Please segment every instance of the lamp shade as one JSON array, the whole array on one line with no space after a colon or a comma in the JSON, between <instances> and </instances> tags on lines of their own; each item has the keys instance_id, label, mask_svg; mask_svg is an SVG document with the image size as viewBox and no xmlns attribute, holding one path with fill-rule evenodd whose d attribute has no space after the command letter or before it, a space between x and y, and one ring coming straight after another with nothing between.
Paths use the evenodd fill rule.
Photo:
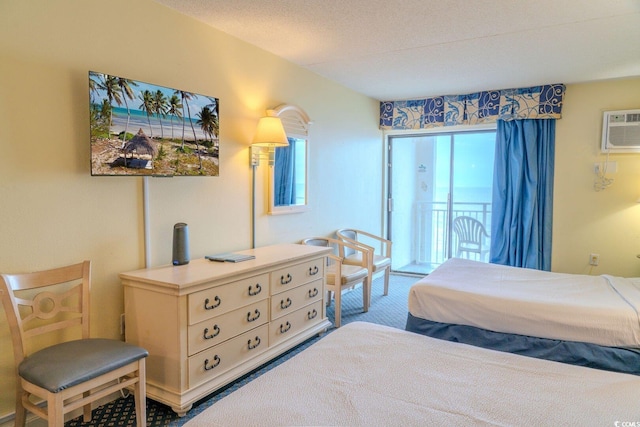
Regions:
<instances>
[{"instance_id":1,"label":"lamp shade","mask_svg":"<svg viewBox=\"0 0 640 427\"><path fill-rule=\"evenodd\" d=\"M288 140L281 121L279 117L269 116L261 118L258 123L253 140L252 145L272 147L283 146L288 146Z\"/></svg>"}]
</instances>

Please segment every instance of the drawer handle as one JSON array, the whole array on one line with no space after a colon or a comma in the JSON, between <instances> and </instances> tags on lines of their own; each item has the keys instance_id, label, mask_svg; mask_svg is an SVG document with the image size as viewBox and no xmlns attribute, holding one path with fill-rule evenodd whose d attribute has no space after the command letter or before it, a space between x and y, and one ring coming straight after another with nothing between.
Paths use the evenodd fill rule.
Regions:
<instances>
[{"instance_id":1,"label":"drawer handle","mask_svg":"<svg viewBox=\"0 0 640 427\"><path fill-rule=\"evenodd\" d=\"M220 357L217 355L215 355L213 359L214 362L213 365L209 366L209 359L205 359L204 364L204 370L207 371L213 369L219 365L221 361Z\"/></svg>"},{"instance_id":2,"label":"drawer handle","mask_svg":"<svg viewBox=\"0 0 640 427\"><path fill-rule=\"evenodd\" d=\"M314 319L317 315L318 313L316 309L311 310L313 311L308 312L308 316L307 314L308 320L310 320Z\"/></svg>"},{"instance_id":3,"label":"drawer handle","mask_svg":"<svg viewBox=\"0 0 640 427\"><path fill-rule=\"evenodd\" d=\"M248 322L252 322L258 319L260 316L261 315L259 310L257 309L255 309L254 314L255 312L255 316L252 317L252 313L250 311L247 315L247 320Z\"/></svg>"},{"instance_id":4,"label":"drawer handle","mask_svg":"<svg viewBox=\"0 0 640 427\"><path fill-rule=\"evenodd\" d=\"M309 298L313 298L317 296L319 292L320 291L316 288L312 289L314 290L308 290Z\"/></svg>"},{"instance_id":5,"label":"drawer handle","mask_svg":"<svg viewBox=\"0 0 640 427\"><path fill-rule=\"evenodd\" d=\"M282 285L285 285L291 282L293 278L292 277L290 274L287 274L286 279L285 276L281 276L281 277L280 281Z\"/></svg>"},{"instance_id":6,"label":"drawer handle","mask_svg":"<svg viewBox=\"0 0 640 427\"><path fill-rule=\"evenodd\" d=\"M210 301L209 298L206 298L204 302L204 309L207 310L211 310L221 305L221 300L217 295L214 299L215 303L213 305L209 305Z\"/></svg>"},{"instance_id":7,"label":"drawer handle","mask_svg":"<svg viewBox=\"0 0 640 427\"><path fill-rule=\"evenodd\" d=\"M288 300L281 300L281 301L280 305L283 310L291 306L292 302L293 301L289 298L286 299Z\"/></svg>"},{"instance_id":8,"label":"drawer handle","mask_svg":"<svg viewBox=\"0 0 640 427\"><path fill-rule=\"evenodd\" d=\"M256 335L255 340L256 343L254 344L251 343L251 340L248 340L248 350L250 350L254 349L260 345L261 341L258 335L257 337Z\"/></svg>"},{"instance_id":9,"label":"drawer handle","mask_svg":"<svg viewBox=\"0 0 640 427\"><path fill-rule=\"evenodd\" d=\"M312 267L314 268L310 267L309 270L309 274L310 276L314 276L314 275L318 274L319 270L317 266Z\"/></svg>"},{"instance_id":10,"label":"drawer handle","mask_svg":"<svg viewBox=\"0 0 640 427\"><path fill-rule=\"evenodd\" d=\"M221 331L217 324L213 326L213 332L211 335L207 335L209 331L208 327L204 329L203 334L203 338L206 340L214 338L219 335L219 334Z\"/></svg>"},{"instance_id":11,"label":"drawer handle","mask_svg":"<svg viewBox=\"0 0 640 427\"><path fill-rule=\"evenodd\" d=\"M280 331L281 333L285 333L291 329L291 323L288 321L287 320L286 324L281 324L280 327Z\"/></svg>"},{"instance_id":12,"label":"drawer handle","mask_svg":"<svg viewBox=\"0 0 640 427\"><path fill-rule=\"evenodd\" d=\"M252 290L253 286L251 285L249 286L248 291L249 296L253 296L257 295L261 292L262 288L259 283L257 284L256 285L256 290L254 291Z\"/></svg>"}]
</instances>

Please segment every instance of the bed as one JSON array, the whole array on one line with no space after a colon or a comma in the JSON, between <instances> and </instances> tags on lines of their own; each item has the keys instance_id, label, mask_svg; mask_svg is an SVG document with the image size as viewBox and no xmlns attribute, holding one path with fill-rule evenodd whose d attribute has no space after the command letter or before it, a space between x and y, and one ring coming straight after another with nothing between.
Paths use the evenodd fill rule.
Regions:
<instances>
[{"instance_id":1,"label":"bed","mask_svg":"<svg viewBox=\"0 0 640 427\"><path fill-rule=\"evenodd\" d=\"M614 422L639 422L640 408L637 396L640 385L640 377L632 375L593 369L527 357L436 339L390 327L355 321L331 332L303 351L218 401L187 422L185 426L347 425L351 426L534 425L618 425Z\"/></svg>"},{"instance_id":2,"label":"bed","mask_svg":"<svg viewBox=\"0 0 640 427\"><path fill-rule=\"evenodd\" d=\"M640 279L615 277L606 275L597 276L557 273L491 264L452 257L430 274L413 285L409 292L407 330L433 337L541 358L596 368L636 374L640 374Z\"/></svg>"}]
</instances>

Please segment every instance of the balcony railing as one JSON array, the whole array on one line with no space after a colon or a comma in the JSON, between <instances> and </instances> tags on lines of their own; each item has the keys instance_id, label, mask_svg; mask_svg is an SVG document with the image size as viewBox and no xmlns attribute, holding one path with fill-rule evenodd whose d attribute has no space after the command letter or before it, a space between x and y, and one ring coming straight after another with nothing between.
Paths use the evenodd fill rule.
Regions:
<instances>
[{"instance_id":1,"label":"balcony railing","mask_svg":"<svg viewBox=\"0 0 640 427\"><path fill-rule=\"evenodd\" d=\"M455 217L462 216L470 216L480 221L484 226L486 231L490 235L491 211L491 202L454 202L452 206L451 219L448 214L447 201L441 202L416 202L416 235L415 262L435 265L440 264L453 255L457 244L455 233L450 233L450 225Z\"/></svg>"}]
</instances>

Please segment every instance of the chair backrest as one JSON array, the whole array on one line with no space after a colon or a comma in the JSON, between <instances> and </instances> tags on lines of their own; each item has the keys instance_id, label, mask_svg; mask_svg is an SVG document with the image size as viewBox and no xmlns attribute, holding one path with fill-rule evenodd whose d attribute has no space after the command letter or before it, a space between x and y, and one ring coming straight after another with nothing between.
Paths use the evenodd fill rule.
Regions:
<instances>
[{"instance_id":1,"label":"chair backrest","mask_svg":"<svg viewBox=\"0 0 640 427\"><path fill-rule=\"evenodd\" d=\"M90 338L89 321L90 260L77 264L38 272L19 274L1 274L1 283L2 301L6 313L12 337L16 366L29 354L32 339L52 332L74 327L80 327L82 338ZM78 337L78 333L72 334L60 332L57 342Z\"/></svg>"},{"instance_id":2,"label":"chair backrest","mask_svg":"<svg viewBox=\"0 0 640 427\"><path fill-rule=\"evenodd\" d=\"M332 242L333 239L318 237L309 238L303 239L301 243L307 245L326 247L332 248L334 255L339 254L339 250ZM327 257L326 264L329 265L333 264L331 257Z\"/></svg>"},{"instance_id":3,"label":"chair backrest","mask_svg":"<svg viewBox=\"0 0 640 427\"><path fill-rule=\"evenodd\" d=\"M302 241L303 244L307 245L318 246L329 247L331 246L329 240L325 238L319 238L315 237L313 238L307 238Z\"/></svg>"},{"instance_id":4,"label":"chair backrest","mask_svg":"<svg viewBox=\"0 0 640 427\"><path fill-rule=\"evenodd\" d=\"M358 241L358 234L356 230L350 229L342 229L338 230L336 234L337 234L338 238L344 238L349 239L353 241ZM346 247L345 250L345 256L349 256L355 253L355 250L351 248Z\"/></svg>"},{"instance_id":5,"label":"chair backrest","mask_svg":"<svg viewBox=\"0 0 640 427\"><path fill-rule=\"evenodd\" d=\"M470 251L480 253L482 246L483 238L487 236L486 230L481 222L473 217L465 216L457 216L453 222L453 229L456 234L458 240L459 250Z\"/></svg>"}]
</instances>

